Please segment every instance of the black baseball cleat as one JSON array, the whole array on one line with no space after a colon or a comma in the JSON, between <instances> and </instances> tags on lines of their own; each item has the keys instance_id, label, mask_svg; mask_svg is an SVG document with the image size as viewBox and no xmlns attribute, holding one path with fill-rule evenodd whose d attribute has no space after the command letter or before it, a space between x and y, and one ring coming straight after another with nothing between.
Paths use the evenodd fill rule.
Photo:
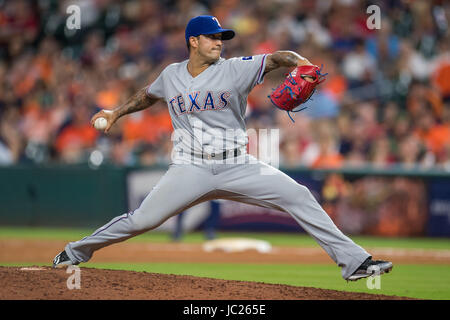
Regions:
<instances>
[{"instance_id":1,"label":"black baseball cleat","mask_svg":"<svg viewBox=\"0 0 450 320\"><path fill-rule=\"evenodd\" d=\"M385 273L389 273L392 270L393 266L392 262L380 260L374 260L370 257L363 262L360 266L347 280L354 281L374 275L380 275Z\"/></svg>"},{"instance_id":2,"label":"black baseball cleat","mask_svg":"<svg viewBox=\"0 0 450 320\"><path fill-rule=\"evenodd\" d=\"M54 258L53 263L53 268L56 268L60 266L66 266L75 265L78 263L73 263L68 256L66 252L67 251L62 251Z\"/></svg>"}]
</instances>

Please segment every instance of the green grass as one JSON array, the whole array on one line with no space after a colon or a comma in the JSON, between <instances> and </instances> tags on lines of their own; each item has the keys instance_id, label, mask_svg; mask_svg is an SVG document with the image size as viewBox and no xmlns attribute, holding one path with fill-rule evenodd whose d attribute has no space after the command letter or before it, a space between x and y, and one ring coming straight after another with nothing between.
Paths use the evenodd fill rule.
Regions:
<instances>
[{"instance_id":1,"label":"green grass","mask_svg":"<svg viewBox=\"0 0 450 320\"><path fill-rule=\"evenodd\" d=\"M70 241L78 240L92 233L95 229L76 229L54 228L38 228L16 227L0 227L0 240L5 238L61 240ZM450 250L450 238L397 238L350 236L352 240L363 247L383 247L413 249L446 249ZM244 237L265 240L275 246L287 246L314 247L318 245L311 236L301 233L242 233L228 232L226 233L218 233L218 238L231 237ZM148 232L127 241L134 242L149 242L158 243L171 241L170 234L161 232ZM204 234L200 232L195 232L186 234L182 241L186 243L201 243L205 241Z\"/></svg>"},{"instance_id":2,"label":"green grass","mask_svg":"<svg viewBox=\"0 0 450 320\"><path fill-rule=\"evenodd\" d=\"M365 280L348 283L341 278L339 268L332 264L327 265L247 264L224 264L164 263L141 264L119 263L102 264L98 263L85 263L82 267L89 267L128 270L172 274L182 274L231 280L254 281L348 291L412 297L424 299L439 299L450 300L450 267L446 265L424 265L396 264L392 273L381 277L381 289L368 290ZM6 227L0 227L0 240L5 239L37 239L74 241L92 233L94 229L35 228ZM450 250L450 238L389 238L353 236L353 240L364 248L382 247L412 249L445 249ZM297 233L218 233L219 238L228 237L245 237L269 241L273 246L319 247L309 235ZM166 243L171 241L170 234L158 232L149 232L127 241L134 242ZM201 243L205 241L204 234L200 232L186 234L182 241L186 243ZM3 263L0 261L0 265L34 265L30 263L24 264Z\"/></svg>"},{"instance_id":3,"label":"green grass","mask_svg":"<svg viewBox=\"0 0 450 320\"><path fill-rule=\"evenodd\" d=\"M252 281L329 289L347 291L411 297L425 299L450 299L450 267L441 265L396 265L391 273L384 275L380 278L380 289L367 289L367 280L362 280L355 282L347 282L341 278L340 269L334 265L297 265L275 264L191 264L154 263L150 264L104 264L91 264L90 267L140 271L170 274L189 275L230 280Z\"/></svg>"},{"instance_id":4,"label":"green grass","mask_svg":"<svg viewBox=\"0 0 450 320\"><path fill-rule=\"evenodd\" d=\"M188 275L229 280L251 281L328 289L355 292L363 292L373 294L391 295L423 299L450 300L450 267L442 265L396 265L391 273L381 276L380 281L380 289L368 289L366 278L356 282L347 282L341 278L339 268L333 265L314 264L308 265L262 264L226 264L206 263L202 264L186 263L135 263L131 264L125 263L86 263L82 267L134 271L167 274ZM29 265L33 264L0 264L6 266Z\"/></svg>"}]
</instances>

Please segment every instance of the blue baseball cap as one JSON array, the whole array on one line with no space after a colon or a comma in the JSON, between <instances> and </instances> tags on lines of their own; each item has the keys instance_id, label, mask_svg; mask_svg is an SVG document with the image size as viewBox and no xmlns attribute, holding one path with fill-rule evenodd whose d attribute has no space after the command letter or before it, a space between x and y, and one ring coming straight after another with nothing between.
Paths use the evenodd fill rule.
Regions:
<instances>
[{"instance_id":1,"label":"blue baseball cap","mask_svg":"<svg viewBox=\"0 0 450 320\"><path fill-rule=\"evenodd\" d=\"M192 36L196 37L200 35L222 33L222 40L228 40L232 39L235 35L234 31L230 29L223 29L220 24L217 18L213 16L206 15L202 15L193 18L189 21L186 27L185 34L185 38L187 43L189 42L189 38Z\"/></svg>"}]
</instances>

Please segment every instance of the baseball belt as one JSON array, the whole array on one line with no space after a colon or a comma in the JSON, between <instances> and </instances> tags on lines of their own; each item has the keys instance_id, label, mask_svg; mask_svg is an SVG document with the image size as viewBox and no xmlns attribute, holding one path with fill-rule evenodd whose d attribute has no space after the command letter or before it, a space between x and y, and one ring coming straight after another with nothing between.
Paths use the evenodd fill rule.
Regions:
<instances>
[{"instance_id":1,"label":"baseball belt","mask_svg":"<svg viewBox=\"0 0 450 320\"><path fill-rule=\"evenodd\" d=\"M204 152L200 154L196 153L191 153L192 156L203 159L214 160L222 160L233 157L236 157L242 154L241 149L237 148L232 150L227 150L223 152L217 153L206 153Z\"/></svg>"}]
</instances>

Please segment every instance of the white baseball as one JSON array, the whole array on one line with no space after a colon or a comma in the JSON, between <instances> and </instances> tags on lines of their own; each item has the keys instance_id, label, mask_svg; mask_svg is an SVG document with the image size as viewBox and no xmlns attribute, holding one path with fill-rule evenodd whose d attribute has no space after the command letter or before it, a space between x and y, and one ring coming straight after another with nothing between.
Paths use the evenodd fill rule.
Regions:
<instances>
[{"instance_id":1,"label":"white baseball","mask_svg":"<svg viewBox=\"0 0 450 320\"><path fill-rule=\"evenodd\" d=\"M100 117L101 118L97 118L94 123L94 127L98 130L104 130L107 126L108 122L107 122L106 118Z\"/></svg>"}]
</instances>

